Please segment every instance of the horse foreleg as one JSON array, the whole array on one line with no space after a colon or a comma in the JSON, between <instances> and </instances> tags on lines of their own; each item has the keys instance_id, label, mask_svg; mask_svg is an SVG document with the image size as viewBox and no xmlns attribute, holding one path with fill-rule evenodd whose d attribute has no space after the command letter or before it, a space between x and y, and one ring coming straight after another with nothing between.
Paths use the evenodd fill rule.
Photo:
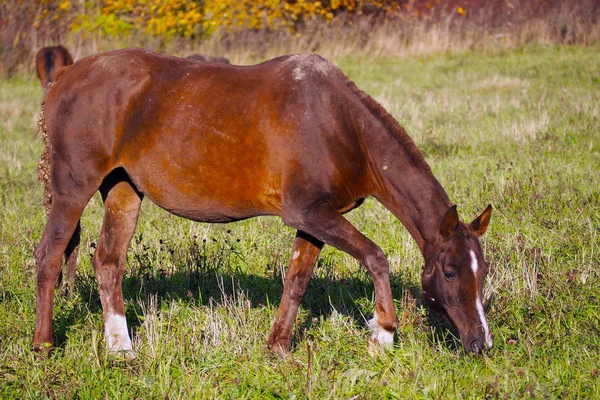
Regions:
<instances>
[{"instance_id":1,"label":"horse foreleg","mask_svg":"<svg viewBox=\"0 0 600 400\"><path fill-rule=\"evenodd\" d=\"M301 231L298 231L295 238L288 270L286 274L283 293L278 313L270 334L268 341L268 346L271 350L276 351L283 357L289 353L291 335L296 318L299 306L313 271L316 260L324 243Z\"/></svg>"},{"instance_id":2,"label":"horse foreleg","mask_svg":"<svg viewBox=\"0 0 600 400\"><path fill-rule=\"evenodd\" d=\"M375 292L375 317L368 322L373 330L372 341L376 341L383 346L391 346L393 342L393 337L397 324L397 316L392 296L389 272L389 264L382 250L374 243L359 231L330 205L321 203L307 208L299 212L291 212L284 216L284 222L290 226L308 233L323 242L349 254L359 260L368 270L373 279Z\"/></svg>"},{"instance_id":3,"label":"horse foreleg","mask_svg":"<svg viewBox=\"0 0 600 400\"><path fill-rule=\"evenodd\" d=\"M98 246L93 258L93 264L96 274L104 316L105 336L107 350L112 353L125 352L124 357L133 359L132 344L128 331L124 311L124 305L121 285L126 259L126 253L130 242L135 230L142 200L142 195L133 188L129 182L122 181L107 187L104 186L100 188L105 204L105 214Z\"/></svg>"}]
</instances>

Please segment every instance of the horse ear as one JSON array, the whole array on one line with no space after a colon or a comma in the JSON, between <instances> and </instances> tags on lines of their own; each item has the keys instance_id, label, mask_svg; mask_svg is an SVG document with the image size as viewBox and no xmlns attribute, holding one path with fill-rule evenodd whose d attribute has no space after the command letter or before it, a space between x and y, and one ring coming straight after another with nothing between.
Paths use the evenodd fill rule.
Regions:
<instances>
[{"instance_id":1,"label":"horse ear","mask_svg":"<svg viewBox=\"0 0 600 400\"><path fill-rule=\"evenodd\" d=\"M474 233L478 237L482 235L486 232L491 217L492 207L490 203L483 212L483 213L469 224Z\"/></svg>"},{"instance_id":2,"label":"horse ear","mask_svg":"<svg viewBox=\"0 0 600 400\"><path fill-rule=\"evenodd\" d=\"M446 212L442 218L439 229L441 236L445 239L449 239L454 233L458 227L459 223L459 219L457 211L457 206L453 204Z\"/></svg>"}]
</instances>

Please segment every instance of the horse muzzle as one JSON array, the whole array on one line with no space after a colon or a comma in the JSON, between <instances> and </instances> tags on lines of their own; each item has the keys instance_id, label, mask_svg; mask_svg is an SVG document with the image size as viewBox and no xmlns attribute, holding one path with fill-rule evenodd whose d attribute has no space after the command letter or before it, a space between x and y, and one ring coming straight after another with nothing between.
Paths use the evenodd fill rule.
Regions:
<instances>
[{"instance_id":1,"label":"horse muzzle","mask_svg":"<svg viewBox=\"0 0 600 400\"><path fill-rule=\"evenodd\" d=\"M493 346L493 338L491 334L486 335L484 332L475 332L471 331L468 336L466 341L463 341L463 344L466 350L471 351L479 356L485 350L490 350Z\"/></svg>"}]
</instances>

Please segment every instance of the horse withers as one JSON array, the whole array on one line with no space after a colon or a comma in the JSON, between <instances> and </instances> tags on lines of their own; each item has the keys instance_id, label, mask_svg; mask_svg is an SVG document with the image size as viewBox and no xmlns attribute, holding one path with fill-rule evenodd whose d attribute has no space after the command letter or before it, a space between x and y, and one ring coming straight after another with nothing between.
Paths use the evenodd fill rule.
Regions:
<instances>
[{"instance_id":1,"label":"horse withers","mask_svg":"<svg viewBox=\"0 0 600 400\"><path fill-rule=\"evenodd\" d=\"M460 223L456 209L410 137L391 115L328 61L312 53L280 57L252 67L198 62L131 48L87 57L63 71L49 91L43 109L43 129L48 151L40 163L49 163L52 200L48 221L35 254L37 266L35 349L51 349L53 296L63 254L73 237L84 209L95 192L100 191L105 207L104 223L93 259L103 309L107 349L112 352L133 350L125 319L121 285L127 250L135 229L144 196L173 214L197 221L222 223L263 215L279 215L285 224L297 230L278 312L268 339L268 347L286 356L299 306L322 246L327 243L353 256L367 268L373 280L376 300L370 342L390 347L398 321L391 291L389 265L382 249L356 229L342 214L359 206L368 195L376 198L404 224L426 259L422 276L424 298L434 309L442 313L458 331L465 348L478 353L493 345L483 306L482 289L488 268L478 239L486 230L491 216L491 206L471 223Z\"/></svg>"},{"instance_id":2,"label":"horse withers","mask_svg":"<svg viewBox=\"0 0 600 400\"><path fill-rule=\"evenodd\" d=\"M39 50L36 56L36 70L45 93L48 89L48 85L54 81L56 72L62 68L73 64L73 58L67 49L61 45L57 46L45 47Z\"/></svg>"}]
</instances>

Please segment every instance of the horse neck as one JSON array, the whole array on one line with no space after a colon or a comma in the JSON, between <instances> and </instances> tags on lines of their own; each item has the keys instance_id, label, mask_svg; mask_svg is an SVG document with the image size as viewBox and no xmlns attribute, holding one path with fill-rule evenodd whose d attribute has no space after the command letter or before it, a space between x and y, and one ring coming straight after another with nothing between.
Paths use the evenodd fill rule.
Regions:
<instances>
[{"instance_id":1,"label":"horse neck","mask_svg":"<svg viewBox=\"0 0 600 400\"><path fill-rule=\"evenodd\" d=\"M377 182L375 197L402 222L416 242L424 256L428 245L434 244L439 235L439 225L443 215L451 205L448 196L433 174L430 168L412 140L403 129L387 112L383 117L378 118L379 123L369 129L371 141L375 145L369 147L374 178Z\"/></svg>"}]
</instances>

